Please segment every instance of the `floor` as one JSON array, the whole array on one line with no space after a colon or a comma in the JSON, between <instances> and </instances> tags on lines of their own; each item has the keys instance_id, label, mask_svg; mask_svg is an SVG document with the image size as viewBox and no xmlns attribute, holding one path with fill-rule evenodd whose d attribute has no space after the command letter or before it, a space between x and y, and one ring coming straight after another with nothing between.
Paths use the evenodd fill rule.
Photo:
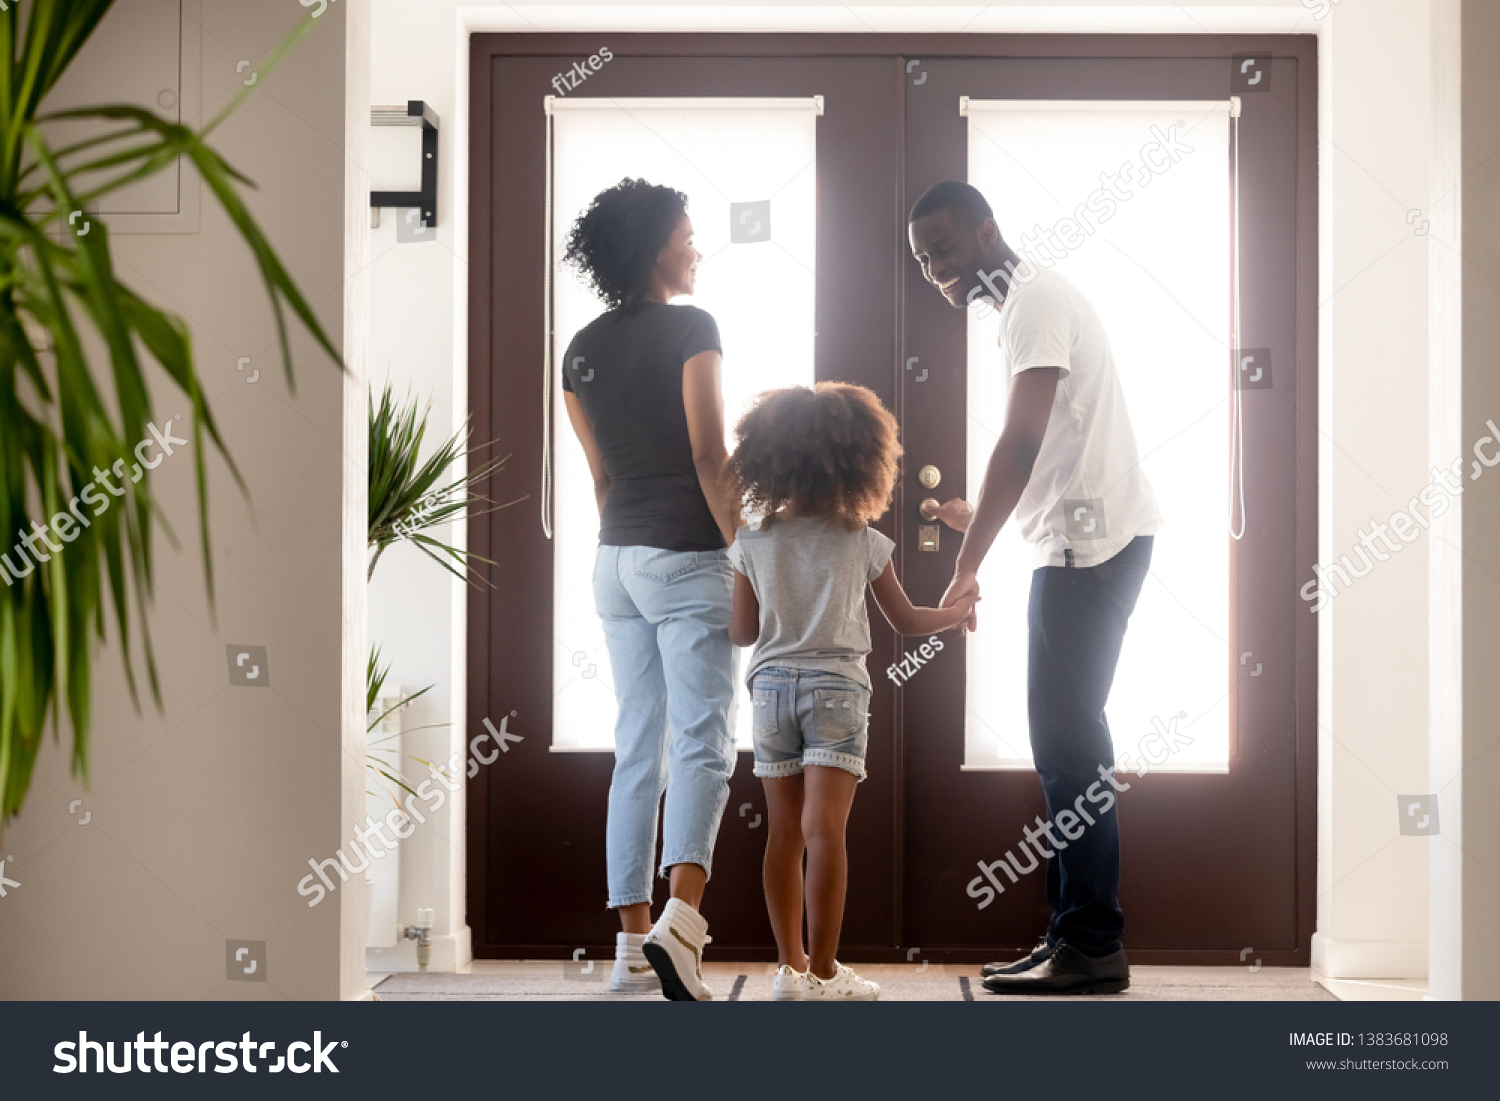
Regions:
<instances>
[{"instance_id":1,"label":"floor","mask_svg":"<svg viewBox=\"0 0 1500 1101\"><path fill-rule=\"evenodd\" d=\"M1325 981L1306 968L1266 968L1254 973L1243 967L1181 967L1139 965L1132 968L1132 988L1120 995L1094 996L1101 1001L1293 1001L1392 1000L1421 997L1425 991L1420 980ZM601 962L592 973L581 974L578 965L552 961L475 961L459 973L371 975L368 981L381 1001L472 1000L570 1001L575 1000L656 1001L660 996L627 996L608 993L605 984L609 969ZM1033 999L989 995L979 984L977 967L922 964L887 964L858 966L859 973L880 983L884 1001L969 1001L1008 1002ZM772 964L704 963L704 978L720 1001L769 1001Z\"/></svg>"}]
</instances>

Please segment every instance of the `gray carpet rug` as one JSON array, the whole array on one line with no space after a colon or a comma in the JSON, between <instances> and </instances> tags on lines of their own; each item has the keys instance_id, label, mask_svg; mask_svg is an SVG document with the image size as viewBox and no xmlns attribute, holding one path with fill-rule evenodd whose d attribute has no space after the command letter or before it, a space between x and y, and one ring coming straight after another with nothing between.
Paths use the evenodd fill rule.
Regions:
<instances>
[{"instance_id":1,"label":"gray carpet rug","mask_svg":"<svg viewBox=\"0 0 1500 1101\"><path fill-rule=\"evenodd\" d=\"M563 964L532 963L474 973L398 973L375 986L376 997L384 1001L561 1001L594 1000L661 1002L660 995L623 995L609 993L602 966L597 977L566 973ZM1085 996L1083 1000L1117 1001L1338 1001L1331 993L1311 980L1307 969L1264 969L1253 974L1242 968L1139 966L1132 970L1132 988L1119 995ZM868 976L882 985L882 1001L970 1001L996 1003L1056 1000L1047 997L1025 998L991 995L981 987L975 967L970 974L959 968L892 974L870 967ZM746 965L743 973L720 972L704 976L719 1001L770 1001L771 979L763 965Z\"/></svg>"}]
</instances>

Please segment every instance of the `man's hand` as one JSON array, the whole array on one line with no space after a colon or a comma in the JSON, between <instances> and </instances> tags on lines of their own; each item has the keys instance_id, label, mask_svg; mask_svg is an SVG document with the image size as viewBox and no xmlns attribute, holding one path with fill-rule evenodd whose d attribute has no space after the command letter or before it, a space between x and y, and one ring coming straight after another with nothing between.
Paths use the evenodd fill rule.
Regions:
<instances>
[{"instance_id":1,"label":"man's hand","mask_svg":"<svg viewBox=\"0 0 1500 1101\"><path fill-rule=\"evenodd\" d=\"M930 514L926 511L922 512L925 518L938 520L957 531L966 532L973 515L973 507L962 498L955 498L940 505Z\"/></svg>"},{"instance_id":2,"label":"man's hand","mask_svg":"<svg viewBox=\"0 0 1500 1101\"><path fill-rule=\"evenodd\" d=\"M976 573L966 571L955 573L940 602L940 607L949 607L957 604L966 599L977 601L979 597L979 588ZM976 613L972 604L968 615L961 625L963 631L974 631L977 627Z\"/></svg>"}]
</instances>

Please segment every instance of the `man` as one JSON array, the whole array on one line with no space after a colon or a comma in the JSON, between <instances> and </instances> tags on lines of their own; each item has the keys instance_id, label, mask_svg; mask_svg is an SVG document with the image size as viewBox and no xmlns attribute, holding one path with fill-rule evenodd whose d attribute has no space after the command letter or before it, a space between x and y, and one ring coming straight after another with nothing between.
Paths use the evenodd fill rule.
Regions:
<instances>
[{"instance_id":1,"label":"man","mask_svg":"<svg viewBox=\"0 0 1500 1101\"><path fill-rule=\"evenodd\" d=\"M943 505L936 516L965 534L943 605L978 591L977 570L1007 517L1014 513L1021 535L1035 547L1029 603L1028 712L1034 760L1045 793L1049 823L1065 810L1087 821L1081 836L1057 848L1047 866L1047 893L1053 912L1046 935L1029 956L1011 963L984 965L984 988L995 993L1113 993L1129 987L1129 967L1120 939L1125 925L1118 899L1119 837L1113 790L1113 746L1104 712L1129 617L1143 583L1160 517L1151 488L1143 473L1106 334L1090 303L1063 276L1022 261L1003 239L984 196L966 183L947 180L930 188L910 210L909 242L925 276L957 310L986 295L1000 312L1000 365L1011 378L1005 419L974 506L958 498Z\"/></svg>"}]
</instances>

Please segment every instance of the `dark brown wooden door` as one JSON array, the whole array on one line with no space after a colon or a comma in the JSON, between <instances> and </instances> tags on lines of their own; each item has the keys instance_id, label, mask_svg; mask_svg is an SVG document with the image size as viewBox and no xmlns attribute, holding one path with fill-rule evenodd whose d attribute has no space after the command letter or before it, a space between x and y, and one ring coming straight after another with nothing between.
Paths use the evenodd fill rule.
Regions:
<instances>
[{"instance_id":1,"label":"dark brown wooden door","mask_svg":"<svg viewBox=\"0 0 1500 1101\"><path fill-rule=\"evenodd\" d=\"M917 468L931 461L946 471L942 494L963 492L965 379L962 319L925 286L905 244L905 208L933 180L965 177L963 120L955 112L958 96L1017 98L1224 99L1231 53L1275 52L1275 94L1248 105L1241 138L1246 249L1244 310L1247 345L1274 347L1279 380L1271 401L1245 404L1247 493L1262 520L1237 548L1235 645L1264 655L1267 674L1236 698L1238 751L1228 775L1149 776L1121 802L1127 944L1142 959L1234 962L1247 944L1267 963L1306 963L1313 920L1314 636L1293 584L1315 560L1315 287L1311 40L1008 36L612 36L612 58L575 96L824 97L817 128L816 377L867 384L901 419L908 461L892 510L879 526L897 540L897 565L914 600L935 602L951 569L956 539L935 554L917 553ZM499 501L530 493L526 503L470 521L472 549L495 560L491 588L470 593L468 732L512 713L509 729L527 738L468 783L468 911L476 957L543 958L606 952L616 926L605 908L604 821L611 755L550 752L552 559L535 503L541 481L545 144L542 104L554 74L598 50L595 38L569 35L475 35L472 48L470 394L476 439L496 439L511 458L489 493ZM978 859L996 859L1043 806L1034 773L963 772L963 649L898 691L881 673L902 648L871 605L873 692L868 782L862 784L850 823L850 889L842 953L846 960L901 960L916 946L928 960L975 960L1033 943L1047 916L1038 875L981 913L964 893ZM735 813L746 802L762 813L765 801L742 753L720 835L706 908L719 958L766 959L774 952L759 883L763 832ZM918 388L903 367L915 355L934 377ZM559 414L553 447L576 446ZM928 78L915 89L907 64L917 58Z\"/></svg>"},{"instance_id":2,"label":"dark brown wooden door","mask_svg":"<svg viewBox=\"0 0 1500 1101\"><path fill-rule=\"evenodd\" d=\"M1228 774L1123 773L1119 807L1127 947L1145 959L1166 951L1172 958L1235 963L1246 946L1265 962L1307 962L1311 924L1311 817L1299 817L1299 783L1311 783L1312 726L1310 633L1296 630L1311 617L1296 593L1299 563L1311 561L1310 476L1315 467L1307 449L1313 391L1307 324L1300 326L1298 270L1299 186L1310 186L1309 170L1299 174L1299 101L1292 93L1242 96L1240 187L1244 224L1243 347L1270 347L1277 372L1273 391L1245 391L1246 498L1253 524L1232 552L1231 640L1224 653L1231 687L1231 756ZM950 659L927 668L901 691L905 737L904 917L907 942L935 949L986 944L1031 945L1045 929L1049 914L1041 870L1006 889L1002 902L981 908L965 893L981 862L999 859L1047 809L1034 772L962 772L964 664ZM921 59L928 78L906 98L906 185L911 197L943 178L965 178L966 121L952 107L960 95L986 99L1211 100L1228 96L1225 58L1029 57L1007 59ZM905 582L916 598L935 599L951 574L957 538L936 554L917 553L917 470L928 462L963 479L966 418L956 415L966 392L963 319L927 287L914 264L907 263L904 282L905 355L918 356L931 377L905 386L902 419L907 461L902 517ZM1272 89L1297 89L1299 60L1276 60ZM1156 540L1206 537L1169 521ZM998 369L998 353L993 363L967 363L967 370ZM1206 536L1232 542L1222 526ZM1235 660L1252 650L1255 667ZM1163 597L1153 586L1142 600Z\"/></svg>"}]
</instances>

